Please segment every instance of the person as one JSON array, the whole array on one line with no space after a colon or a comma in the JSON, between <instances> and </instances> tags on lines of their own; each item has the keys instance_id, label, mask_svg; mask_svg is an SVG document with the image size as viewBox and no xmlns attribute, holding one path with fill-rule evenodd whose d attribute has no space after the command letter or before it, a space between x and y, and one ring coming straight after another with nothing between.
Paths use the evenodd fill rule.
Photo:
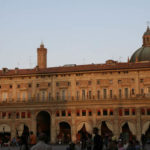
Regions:
<instances>
[{"instance_id":1,"label":"person","mask_svg":"<svg viewBox=\"0 0 150 150\"><path fill-rule=\"evenodd\" d=\"M44 133L40 133L38 139L39 140L37 144L33 146L32 146L31 150L52 150L52 147L50 145L46 144L47 138L46 134Z\"/></svg>"},{"instance_id":2,"label":"person","mask_svg":"<svg viewBox=\"0 0 150 150\"><path fill-rule=\"evenodd\" d=\"M95 133L94 139L94 143L93 150L102 150L103 146L103 142L102 138L98 133L98 128L94 128L93 131L94 135Z\"/></svg>"},{"instance_id":3,"label":"person","mask_svg":"<svg viewBox=\"0 0 150 150\"><path fill-rule=\"evenodd\" d=\"M32 132L31 130L29 139L30 147L31 147L36 144L36 137L33 133L33 130Z\"/></svg>"},{"instance_id":4,"label":"person","mask_svg":"<svg viewBox=\"0 0 150 150\"><path fill-rule=\"evenodd\" d=\"M147 140L146 144L145 142L144 150L150 150L150 140Z\"/></svg>"},{"instance_id":5,"label":"person","mask_svg":"<svg viewBox=\"0 0 150 150\"><path fill-rule=\"evenodd\" d=\"M127 150L136 150L135 146L133 142L134 141L129 141L129 146L128 144Z\"/></svg>"},{"instance_id":6,"label":"person","mask_svg":"<svg viewBox=\"0 0 150 150\"><path fill-rule=\"evenodd\" d=\"M92 148L92 135L90 134L88 134L87 142L86 146L87 144L87 150L91 150Z\"/></svg>"}]
</instances>

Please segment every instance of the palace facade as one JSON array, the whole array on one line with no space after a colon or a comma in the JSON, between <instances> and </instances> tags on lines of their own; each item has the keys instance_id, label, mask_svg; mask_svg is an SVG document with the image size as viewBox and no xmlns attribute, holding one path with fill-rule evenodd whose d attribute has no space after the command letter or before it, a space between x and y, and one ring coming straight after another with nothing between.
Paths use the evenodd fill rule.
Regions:
<instances>
[{"instance_id":1,"label":"palace facade","mask_svg":"<svg viewBox=\"0 0 150 150\"><path fill-rule=\"evenodd\" d=\"M70 140L77 141L80 136L78 136L81 132L83 130L91 134L94 127L98 127L100 133L103 136L107 135L119 137L121 133L126 133L130 136L136 136L138 140L141 138L141 134L148 134L150 131L150 30L148 26L147 29L143 36L143 44L141 48L137 50L127 62L118 62L113 60L109 60L104 64L100 64L78 65L72 64L59 67L47 68L47 50L42 43L37 50L37 67L30 69L22 69L16 68L12 70L4 68L0 71L0 135L5 133L11 136L11 138L22 134L24 124L30 128L28 129L36 134L42 131L47 133L48 136L51 143L55 143L59 140L66 142Z\"/></svg>"}]
</instances>

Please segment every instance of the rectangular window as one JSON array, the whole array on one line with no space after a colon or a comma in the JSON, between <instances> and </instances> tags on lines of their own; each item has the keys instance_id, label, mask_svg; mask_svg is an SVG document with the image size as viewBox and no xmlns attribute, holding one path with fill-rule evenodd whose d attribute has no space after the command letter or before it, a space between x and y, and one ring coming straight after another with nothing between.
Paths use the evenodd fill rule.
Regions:
<instances>
[{"instance_id":1,"label":"rectangular window","mask_svg":"<svg viewBox=\"0 0 150 150\"><path fill-rule=\"evenodd\" d=\"M101 84L100 83L100 80L97 80L97 85Z\"/></svg>"},{"instance_id":2,"label":"rectangular window","mask_svg":"<svg viewBox=\"0 0 150 150\"><path fill-rule=\"evenodd\" d=\"M120 116L124 115L122 113L122 109L119 109L119 116Z\"/></svg>"},{"instance_id":3,"label":"rectangular window","mask_svg":"<svg viewBox=\"0 0 150 150\"><path fill-rule=\"evenodd\" d=\"M125 88L125 98L128 98L128 88Z\"/></svg>"},{"instance_id":4,"label":"rectangular window","mask_svg":"<svg viewBox=\"0 0 150 150\"><path fill-rule=\"evenodd\" d=\"M88 111L88 115L91 116L92 116L92 111Z\"/></svg>"},{"instance_id":5,"label":"rectangular window","mask_svg":"<svg viewBox=\"0 0 150 150\"><path fill-rule=\"evenodd\" d=\"M124 113L126 114L124 115L129 115L129 109L125 109Z\"/></svg>"},{"instance_id":6,"label":"rectangular window","mask_svg":"<svg viewBox=\"0 0 150 150\"><path fill-rule=\"evenodd\" d=\"M80 116L80 112L81 111L77 110L76 115L79 116Z\"/></svg>"},{"instance_id":7,"label":"rectangular window","mask_svg":"<svg viewBox=\"0 0 150 150\"><path fill-rule=\"evenodd\" d=\"M26 97L26 92L23 92L22 95L22 100L25 101Z\"/></svg>"},{"instance_id":8,"label":"rectangular window","mask_svg":"<svg viewBox=\"0 0 150 150\"><path fill-rule=\"evenodd\" d=\"M135 115L135 109L132 109L132 115Z\"/></svg>"},{"instance_id":9,"label":"rectangular window","mask_svg":"<svg viewBox=\"0 0 150 150\"><path fill-rule=\"evenodd\" d=\"M101 111L99 109L97 112L98 117L99 116L101 115Z\"/></svg>"},{"instance_id":10,"label":"rectangular window","mask_svg":"<svg viewBox=\"0 0 150 150\"><path fill-rule=\"evenodd\" d=\"M143 107L141 110L141 115L145 115L145 109Z\"/></svg>"},{"instance_id":11,"label":"rectangular window","mask_svg":"<svg viewBox=\"0 0 150 150\"><path fill-rule=\"evenodd\" d=\"M100 99L100 90L98 90L97 93L97 99Z\"/></svg>"},{"instance_id":12,"label":"rectangular window","mask_svg":"<svg viewBox=\"0 0 150 150\"><path fill-rule=\"evenodd\" d=\"M28 95L28 99L30 102L31 98L31 92L29 92Z\"/></svg>"},{"instance_id":13,"label":"rectangular window","mask_svg":"<svg viewBox=\"0 0 150 150\"><path fill-rule=\"evenodd\" d=\"M112 116L113 114L113 110L110 110L110 114L108 114Z\"/></svg>"},{"instance_id":14,"label":"rectangular window","mask_svg":"<svg viewBox=\"0 0 150 150\"><path fill-rule=\"evenodd\" d=\"M71 111L68 111L68 116L71 116Z\"/></svg>"},{"instance_id":15,"label":"rectangular window","mask_svg":"<svg viewBox=\"0 0 150 150\"><path fill-rule=\"evenodd\" d=\"M82 100L85 100L85 90L82 90Z\"/></svg>"},{"instance_id":16,"label":"rectangular window","mask_svg":"<svg viewBox=\"0 0 150 150\"><path fill-rule=\"evenodd\" d=\"M132 88L131 93L133 96L135 93L135 92L134 88Z\"/></svg>"},{"instance_id":17,"label":"rectangular window","mask_svg":"<svg viewBox=\"0 0 150 150\"><path fill-rule=\"evenodd\" d=\"M46 97L46 91L41 91L42 101L45 101Z\"/></svg>"},{"instance_id":18,"label":"rectangular window","mask_svg":"<svg viewBox=\"0 0 150 150\"><path fill-rule=\"evenodd\" d=\"M92 82L90 81L88 81L88 85L91 85Z\"/></svg>"},{"instance_id":19,"label":"rectangular window","mask_svg":"<svg viewBox=\"0 0 150 150\"><path fill-rule=\"evenodd\" d=\"M77 82L76 80L76 86L80 85L79 84L78 80Z\"/></svg>"},{"instance_id":20,"label":"rectangular window","mask_svg":"<svg viewBox=\"0 0 150 150\"><path fill-rule=\"evenodd\" d=\"M27 114L28 119L29 118L31 118L31 113L29 111Z\"/></svg>"},{"instance_id":21,"label":"rectangular window","mask_svg":"<svg viewBox=\"0 0 150 150\"><path fill-rule=\"evenodd\" d=\"M150 93L150 87L148 87L148 93Z\"/></svg>"},{"instance_id":22,"label":"rectangular window","mask_svg":"<svg viewBox=\"0 0 150 150\"><path fill-rule=\"evenodd\" d=\"M106 108L105 110L104 108L103 113L104 116L108 115L107 112Z\"/></svg>"},{"instance_id":23,"label":"rectangular window","mask_svg":"<svg viewBox=\"0 0 150 150\"><path fill-rule=\"evenodd\" d=\"M2 112L2 118L4 119L6 116L6 112Z\"/></svg>"},{"instance_id":24,"label":"rectangular window","mask_svg":"<svg viewBox=\"0 0 150 150\"><path fill-rule=\"evenodd\" d=\"M79 91L76 91L76 99L79 100Z\"/></svg>"},{"instance_id":25,"label":"rectangular window","mask_svg":"<svg viewBox=\"0 0 150 150\"><path fill-rule=\"evenodd\" d=\"M82 116L86 116L86 110L82 110Z\"/></svg>"},{"instance_id":26,"label":"rectangular window","mask_svg":"<svg viewBox=\"0 0 150 150\"><path fill-rule=\"evenodd\" d=\"M113 93L112 95L112 90L110 90L110 99L112 99L113 95L112 97Z\"/></svg>"},{"instance_id":27,"label":"rectangular window","mask_svg":"<svg viewBox=\"0 0 150 150\"><path fill-rule=\"evenodd\" d=\"M25 118L25 112L21 112L21 118Z\"/></svg>"},{"instance_id":28,"label":"rectangular window","mask_svg":"<svg viewBox=\"0 0 150 150\"><path fill-rule=\"evenodd\" d=\"M58 87L59 86L59 82L56 82L56 86Z\"/></svg>"},{"instance_id":29,"label":"rectangular window","mask_svg":"<svg viewBox=\"0 0 150 150\"><path fill-rule=\"evenodd\" d=\"M62 116L66 116L66 111L64 109L62 112Z\"/></svg>"},{"instance_id":30,"label":"rectangular window","mask_svg":"<svg viewBox=\"0 0 150 150\"><path fill-rule=\"evenodd\" d=\"M119 89L119 98L122 98L122 91L123 90Z\"/></svg>"},{"instance_id":31,"label":"rectangular window","mask_svg":"<svg viewBox=\"0 0 150 150\"><path fill-rule=\"evenodd\" d=\"M11 119L11 113L9 111L8 115L8 119Z\"/></svg>"},{"instance_id":32,"label":"rectangular window","mask_svg":"<svg viewBox=\"0 0 150 150\"><path fill-rule=\"evenodd\" d=\"M60 115L58 110L56 113L56 117L59 117Z\"/></svg>"},{"instance_id":33,"label":"rectangular window","mask_svg":"<svg viewBox=\"0 0 150 150\"><path fill-rule=\"evenodd\" d=\"M20 94L21 93L17 92L17 101L20 101Z\"/></svg>"},{"instance_id":34,"label":"rectangular window","mask_svg":"<svg viewBox=\"0 0 150 150\"><path fill-rule=\"evenodd\" d=\"M7 92L3 92L2 95L2 100L5 101L6 101L8 97L8 93Z\"/></svg>"},{"instance_id":35,"label":"rectangular window","mask_svg":"<svg viewBox=\"0 0 150 150\"><path fill-rule=\"evenodd\" d=\"M150 115L150 109L147 109L147 115Z\"/></svg>"},{"instance_id":36,"label":"rectangular window","mask_svg":"<svg viewBox=\"0 0 150 150\"><path fill-rule=\"evenodd\" d=\"M17 119L21 117L20 116L19 112L16 112L16 117Z\"/></svg>"},{"instance_id":37,"label":"rectangular window","mask_svg":"<svg viewBox=\"0 0 150 150\"><path fill-rule=\"evenodd\" d=\"M31 82L30 84L29 82L28 87L31 88L32 86Z\"/></svg>"},{"instance_id":38,"label":"rectangular window","mask_svg":"<svg viewBox=\"0 0 150 150\"><path fill-rule=\"evenodd\" d=\"M62 90L62 100L65 100L65 90Z\"/></svg>"},{"instance_id":39,"label":"rectangular window","mask_svg":"<svg viewBox=\"0 0 150 150\"><path fill-rule=\"evenodd\" d=\"M51 100L51 93L49 91L48 96L48 100Z\"/></svg>"},{"instance_id":40,"label":"rectangular window","mask_svg":"<svg viewBox=\"0 0 150 150\"><path fill-rule=\"evenodd\" d=\"M37 93L36 98L38 102L40 99L40 93Z\"/></svg>"},{"instance_id":41,"label":"rectangular window","mask_svg":"<svg viewBox=\"0 0 150 150\"><path fill-rule=\"evenodd\" d=\"M93 98L92 97L92 93L93 92L89 91L89 99Z\"/></svg>"},{"instance_id":42,"label":"rectangular window","mask_svg":"<svg viewBox=\"0 0 150 150\"><path fill-rule=\"evenodd\" d=\"M59 92L57 92L56 95L56 99L59 100Z\"/></svg>"},{"instance_id":43,"label":"rectangular window","mask_svg":"<svg viewBox=\"0 0 150 150\"><path fill-rule=\"evenodd\" d=\"M107 97L107 89L103 89L103 98L106 99Z\"/></svg>"},{"instance_id":44,"label":"rectangular window","mask_svg":"<svg viewBox=\"0 0 150 150\"><path fill-rule=\"evenodd\" d=\"M141 94L144 94L144 89L142 87L141 92Z\"/></svg>"}]
</instances>

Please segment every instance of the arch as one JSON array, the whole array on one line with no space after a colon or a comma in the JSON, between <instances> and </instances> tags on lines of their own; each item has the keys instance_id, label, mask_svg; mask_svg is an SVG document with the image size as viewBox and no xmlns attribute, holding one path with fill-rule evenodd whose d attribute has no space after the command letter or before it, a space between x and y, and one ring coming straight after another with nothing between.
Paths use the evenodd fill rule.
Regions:
<instances>
[{"instance_id":1,"label":"arch","mask_svg":"<svg viewBox=\"0 0 150 150\"><path fill-rule=\"evenodd\" d=\"M148 121L143 125L142 130L142 134L145 134L148 129L150 125L150 121Z\"/></svg>"},{"instance_id":2,"label":"arch","mask_svg":"<svg viewBox=\"0 0 150 150\"><path fill-rule=\"evenodd\" d=\"M91 126L88 122L81 122L77 127L77 132L81 130L81 129L85 124L86 131L91 134L92 134L92 130L93 130Z\"/></svg>"},{"instance_id":3,"label":"arch","mask_svg":"<svg viewBox=\"0 0 150 150\"><path fill-rule=\"evenodd\" d=\"M109 131L110 129L112 133L113 131L114 127L113 129L113 125L112 121L104 120L103 121L99 121L97 126L99 130L100 135L101 134L101 130L102 122L105 122L107 126L109 129Z\"/></svg>"},{"instance_id":4,"label":"arch","mask_svg":"<svg viewBox=\"0 0 150 150\"><path fill-rule=\"evenodd\" d=\"M58 142L60 139L62 143L68 144L71 140L71 127L69 123L64 121L60 122L59 123L59 133L57 134L57 138Z\"/></svg>"},{"instance_id":5,"label":"arch","mask_svg":"<svg viewBox=\"0 0 150 150\"><path fill-rule=\"evenodd\" d=\"M46 134L48 138L48 141L50 141L51 135L50 137L51 133L51 126L50 128L51 124L51 117L49 112L47 111L41 111L37 113L36 116L36 122L37 132L37 136L42 132Z\"/></svg>"},{"instance_id":6,"label":"arch","mask_svg":"<svg viewBox=\"0 0 150 150\"><path fill-rule=\"evenodd\" d=\"M29 128L27 124L23 123L20 123L16 128L16 135L21 136L23 132L24 128L24 124L25 125Z\"/></svg>"},{"instance_id":7,"label":"arch","mask_svg":"<svg viewBox=\"0 0 150 150\"><path fill-rule=\"evenodd\" d=\"M10 134L11 130L11 129L9 125L5 124L1 124L0 126L0 130L1 134L3 132L9 132Z\"/></svg>"},{"instance_id":8,"label":"arch","mask_svg":"<svg viewBox=\"0 0 150 150\"><path fill-rule=\"evenodd\" d=\"M123 122L120 127L120 134L122 131L122 127L127 123L129 127L129 128L134 136L135 134L136 136L136 128L134 124L135 123L133 123L129 121L125 121L127 122Z\"/></svg>"}]
</instances>

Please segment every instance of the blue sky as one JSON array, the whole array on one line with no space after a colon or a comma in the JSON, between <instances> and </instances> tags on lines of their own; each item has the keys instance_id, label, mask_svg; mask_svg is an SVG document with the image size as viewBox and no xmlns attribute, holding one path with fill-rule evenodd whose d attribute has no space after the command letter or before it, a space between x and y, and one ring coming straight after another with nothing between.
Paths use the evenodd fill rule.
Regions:
<instances>
[{"instance_id":1,"label":"blue sky","mask_svg":"<svg viewBox=\"0 0 150 150\"><path fill-rule=\"evenodd\" d=\"M37 66L37 49L43 40L45 46L48 50L47 60L48 58L48 67L61 66L67 64L82 64L101 63L105 63L106 60L111 59L124 62L130 57L135 50L142 46L142 36L145 31L147 26L146 22L150 20L150 0L0 0L0 69L4 67L10 68L12 69L16 67L23 68L29 68Z\"/></svg>"}]
</instances>

